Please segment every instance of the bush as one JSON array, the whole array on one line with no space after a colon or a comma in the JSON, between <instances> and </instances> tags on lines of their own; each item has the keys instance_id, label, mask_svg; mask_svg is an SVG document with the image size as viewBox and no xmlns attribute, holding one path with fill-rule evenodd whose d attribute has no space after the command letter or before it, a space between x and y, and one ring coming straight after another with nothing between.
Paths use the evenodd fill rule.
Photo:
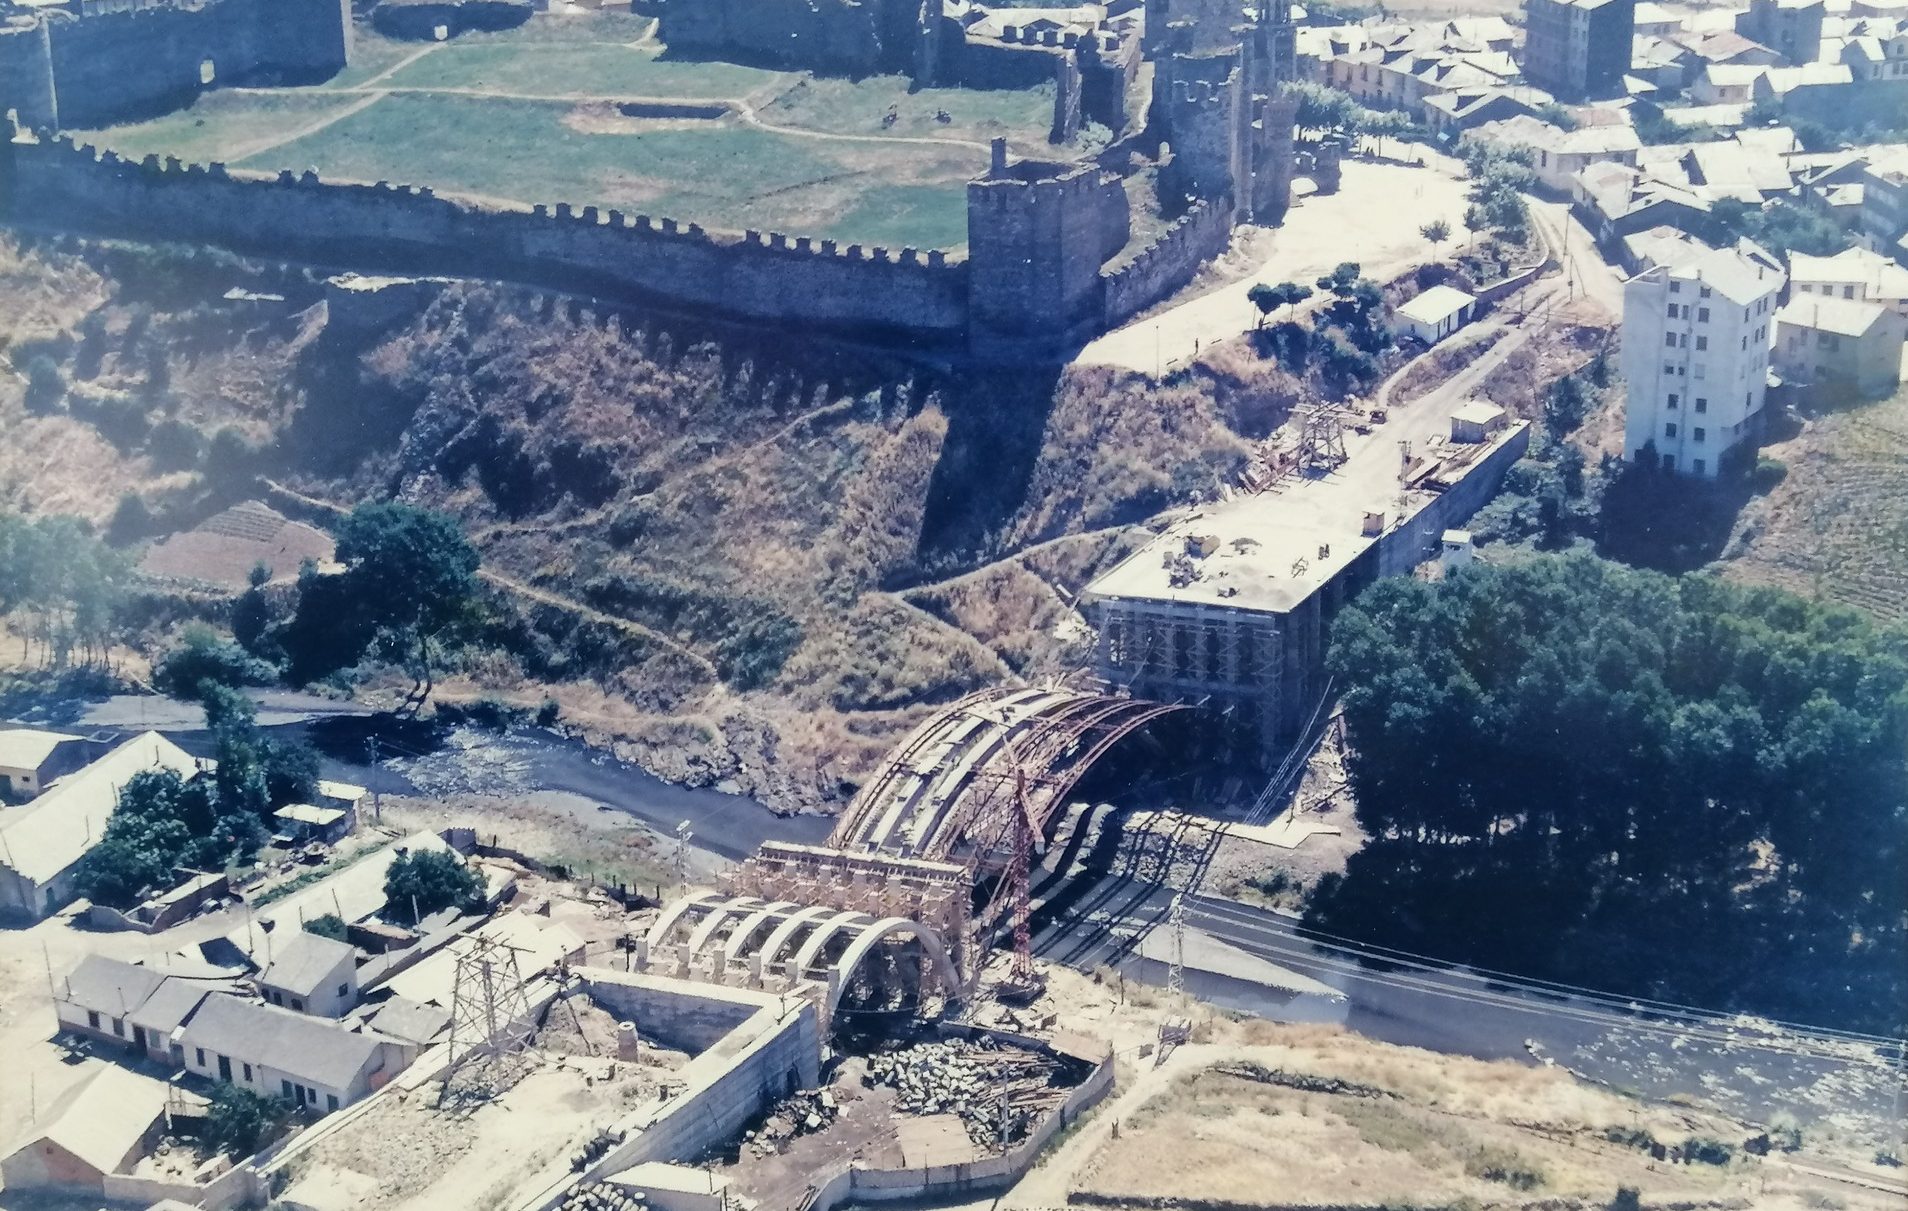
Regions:
<instances>
[{"instance_id":1,"label":"bush","mask_svg":"<svg viewBox=\"0 0 1908 1211\"><path fill-rule=\"evenodd\" d=\"M1785 480L1788 472L1787 464L1777 458L1765 457L1758 458L1751 474L1751 483L1754 491L1760 494L1771 491Z\"/></svg>"},{"instance_id":2,"label":"bush","mask_svg":"<svg viewBox=\"0 0 1908 1211\"><path fill-rule=\"evenodd\" d=\"M561 708L559 703L553 699L546 698L539 707L535 716L535 722L541 727L552 727L557 723L560 716Z\"/></svg>"},{"instance_id":3,"label":"bush","mask_svg":"<svg viewBox=\"0 0 1908 1211\"><path fill-rule=\"evenodd\" d=\"M236 643L224 640L204 624L194 624L186 629L181 646L167 653L154 669L154 684L164 692L178 698L199 697L201 684L208 682L227 687L271 684L277 680L278 670L270 664L248 653Z\"/></svg>"},{"instance_id":4,"label":"bush","mask_svg":"<svg viewBox=\"0 0 1908 1211\"><path fill-rule=\"evenodd\" d=\"M259 1094L228 1082L219 1082L210 1095L210 1104L202 1139L210 1149L227 1153L236 1158L248 1157L255 1153L277 1132L289 1115L289 1108L283 1100Z\"/></svg>"},{"instance_id":5,"label":"bush","mask_svg":"<svg viewBox=\"0 0 1908 1211\"><path fill-rule=\"evenodd\" d=\"M1620 1186L1611 1200L1606 1206L1607 1211L1641 1211L1640 1191L1636 1187Z\"/></svg>"},{"instance_id":6,"label":"bush","mask_svg":"<svg viewBox=\"0 0 1908 1211\"><path fill-rule=\"evenodd\" d=\"M1720 1166L1729 1164L1734 1155L1734 1147L1724 1142L1708 1136L1693 1136L1683 1144L1683 1153L1685 1160L1691 1163L1701 1163Z\"/></svg>"},{"instance_id":7,"label":"bush","mask_svg":"<svg viewBox=\"0 0 1908 1211\"><path fill-rule=\"evenodd\" d=\"M138 494L129 492L122 495L108 527L107 536L113 543L123 545L150 536L156 528L156 521L143 499Z\"/></svg>"},{"instance_id":8,"label":"bush","mask_svg":"<svg viewBox=\"0 0 1908 1211\"><path fill-rule=\"evenodd\" d=\"M306 921L303 926L305 932L341 942L348 942L348 925L339 915L333 913L319 916Z\"/></svg>"}]
</instances>

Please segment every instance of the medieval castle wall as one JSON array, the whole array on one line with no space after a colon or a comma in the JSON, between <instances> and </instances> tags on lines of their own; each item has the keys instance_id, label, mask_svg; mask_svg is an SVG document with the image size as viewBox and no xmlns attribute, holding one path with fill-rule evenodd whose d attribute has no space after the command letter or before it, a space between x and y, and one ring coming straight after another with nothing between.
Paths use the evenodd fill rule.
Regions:
<instances>
[{"instance_id":1,"label":"medieval castle wall","mask_svg":"<svg viewBox=\"0 0 1908 1211\"><path fill-rule=\"evenodd\" d=\"M922 29L921 0L649 0L641 7L659 17L659 34L666 44L681 51L739 57L754 62L854 75L913 72L921 40L929 31Z\"/></svg>"},{"instance_id":2,"label":"medieval castle wall","mask_svg":"<svg viewBox=\"0 0 1908 1211\"><path fill-rule=\"evenodd\" d=\"M1126 263L1103 273L1103 326L1111 329L1189 283L1204 264L1222 253L1228 245L1233 224L1230 198L1197 203L1172 223L1158 239Z\"/></svg>"},{"instance_id":3,"label":"medieval castle wall","mask_svg":"<svg viewBox=\"0 0 1908 1211\"><path fill-rule=\"evenodd\" d=\"M724 238L689 223L564 204L531 212L495 209L437 196L429 189L327 183L310 174L268 177L151 158L136 162L59 137L0 144L0 193L10 218L128 235L205 241L255 253L390 271L455 273L520 281L612 297L674 301L728 314L806 324L913 333L955 340L966 330L968 267L938 251L892 250L757 232Z\"/></svg>"},{"instance_id":4,"label":"medieval castle wall","mask_svg":"<svg viewBox=\"0 0 1908 1211\"><path fill-rule=\"evenodd\" d=\"M15 109L24 124L81 128L106 125L175 108L214 84L306 82L327 78L346 66L350 33L349 0L218 0L198 7L164 4L72 16L61 9L40 17L34 26L6 28L0 48L0 110Z\"/></svg>"}]
</instances>

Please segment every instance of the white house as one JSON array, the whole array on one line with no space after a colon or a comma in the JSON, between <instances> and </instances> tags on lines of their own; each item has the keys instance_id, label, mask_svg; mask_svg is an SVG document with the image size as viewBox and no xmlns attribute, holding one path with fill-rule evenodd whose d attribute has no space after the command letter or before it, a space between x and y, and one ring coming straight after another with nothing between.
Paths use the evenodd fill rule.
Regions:
<instances>
[{"instance_id":1,"label":"white house","mask_svg":"<svg viewBox=\"0 0 1908 1211\"><path fill-rule=\"evenodd\" d=\"M1726 456L1746 442L1752 450L1761 424L1777 298L1786 278L1777 263L1753 247L1719 250L1691 241L1687 255L1642 271L1626 283L1621 359L1627 387L1625 452L1630 461L1713 480L1723 468Z\"/></svg>"},{"instance_id":2,"label":"white house","mask_svg":"<svg viewBox=\"0 0 1908 1211\"><path fill-rule=\"evenodd\" d=\"M217 995L207 998L182 1031L183 1063L190 1071L207 1078L230 1082L258 1093L276 1096L321 1113L335 1111L356 1101L388 1082L403 1067L402 1049L378 1035L351 1031L331 1021L232 996Z\"/></svg>"},{"instance_id":3,"label":"white house","mask_svg":"<svg viewBox=\"0 0 1908 1211\"><path fill-rule=\"evenodd\" d=\"M0 815L0 914L37 920L51 914L74 898L73 875L78 862L102 837L126 781L144 770L171 770L189 779L201 771L202 763L154 731L129 740L89 766L62 779L23 810Z\"/></svg>"},{"instance_id":4,"label":"white house","mask_svg":"<svg viewBox=\"0 0 1908 1211\"><path fill-rule=\"evenodd\" d=\"M1798 253L1790 253L1789 275L1792 302L1813 298L1833 298L1877 303L1908 315L1908 271L1889 258L1856 246L1831 256L1821 257Z\"/></svg>"},{"instance_id":5,"label":"white house","mask_svg":"<svg viewBox=\"0 0 1908 1211\"><path fill-rule=\"evenodd\" d=\"M1436 285L1422 292L1396 309L1395 326L1400 334L1413 337L1428 345L1435 344L1469 321L1475 313L1476 301L1473 296L1450 286Z\"/></svg>"},{"instance_id":6,"label":"white house","mask_svg":"<svg viewBox=\"0 0 1908 1211\"><path fill-rule=\"evenodd\" d=\"M271 938L270 961L256 978L261 994L270 1004L321 1017L337 1018L356 1005L359 991L356 948L346 943L298 929L285 939Z\"/></svg>"},{"instance_id":7,"label":"white house","mask_svg":"<svg viewBox=\"0 0 1908 1211\"><path fill-rule=\"evenodd\" d=\"M42 793L54 779L83 767L89 757L89 745L83 738L62 733L29 729L0 729L0 799L29 800Z\"/></svg>"},{"instance_id":8,"label":"white house","mask_svg":"<svg viewBox=\"0 0 1908 1211\"><path fill-rule=\"evenodd\" d=\"M1642 144L1633 127L1626 123L1584 126L1568 131L1526 114L1478 126L1471 136L1507 148L1528 148L1533 168L1541 184L1561 194L1571 194L1576 175L1594 164L1613 163L1636 166Z\"/></svg>"}]
</instances>

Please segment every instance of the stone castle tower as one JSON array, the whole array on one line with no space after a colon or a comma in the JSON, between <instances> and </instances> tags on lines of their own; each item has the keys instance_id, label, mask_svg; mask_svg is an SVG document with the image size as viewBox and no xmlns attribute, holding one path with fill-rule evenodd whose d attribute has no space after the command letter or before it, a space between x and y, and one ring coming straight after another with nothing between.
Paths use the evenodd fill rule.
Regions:
<instances>
[{"instance_id":1,"label":"stone castle tower","mask_svg":"<svg viewBox=\"0 0 1908 1211\"><path fill-rule=\"evenodd\" d=\"M1008 163L1006 139L994 139L989 171L968 184L968 257L970 332L975 343L996 345L1021 341L1064 339L1095 329L1103 317L1102 263L1125 244L1130 230L1125 191L1117 180L1105 181L1096 163L1070 164L1025 160Z\"/></svg>"},{"instance_id":2,"label":"stone castle tower","mask_svg":"<svg viewBox=\"0 0 1908 1211\"><path fill-rule=\"evenodd\" d=\"M1294 130L1298 101L1284 86L1296 76L1295 31L1286 2L1271 0L1256 18L1247 18L1235 0L1147 0L1146 43L1155 65L1151 134L1174 153L1164 175L1168 190L1190 199L1216 203L1229 200L1237 222L1278 222L1288 208L1296 154Z\"/></svg>"}]
</instances>

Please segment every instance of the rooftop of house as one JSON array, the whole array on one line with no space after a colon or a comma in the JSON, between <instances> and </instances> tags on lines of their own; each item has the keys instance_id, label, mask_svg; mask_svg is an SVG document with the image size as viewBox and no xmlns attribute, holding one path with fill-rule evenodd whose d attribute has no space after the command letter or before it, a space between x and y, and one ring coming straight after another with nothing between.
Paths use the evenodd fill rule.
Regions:
<instances>
[{"instance_id":1,"label":"rooftop of house","mask_svg":"<svg viewBox=\"0 0 1908 1211\"><path fill-rule=\"evenodd\" d=\"M273 814L276 819L317 827L327 827L344 819L347 813L345 809L332 807L322 807L310 804L290 804L276 810Z\"/></svg>"},{"instance_id":2,"label":"rooftop of house","mask_svg":"<svg viewBox=\"0 0 1908 1211\"><path fill-rule=\"evenodd\" d=\"M338 1089L350 1085L383 1044L377 1035L350 1031L328 1020L233 996L209 996L183 1030L183 1045L269 1066L319 1087Z\"/></svg>"},{"instance_id":3,"label":"rooftop of house","mask_svg":"<svg viewBox=\"0 0 1908 1211\"><path fill-rule=\"evenodd\" d=\"M84 1009L124 1016L142 1007L167 979L165 975L143 966L97 954L89 954L55 986L57 998Z\"/></svg>"},{"instance_id":4,"label":"rooftop of house","mask_svg":"<svg viewBox=\"0 0 1908 1211\"><path fill-rule=\"evenodd\" d=\"M368 792L364 786L331 780L320 779L316 785L319 798L344 802L356 803L364 799Z\"/></svg>"},{"instance_id":5,"label":"rooftop of house","mask_svg":"<svg viewBox=\"0 0 1908 1211\"><path fill-rule=\"evenodd\" d=\"M43 1141L51 1142L100 1173L113 1173L130 1159L149 1130L164 1113L172 1090L164 1082L100 1061L93 1072L57 1098L26 1134L6 1150L8 1155Z\"/></svg>"},{"instance_id":6,"label":"rooftop of house","mask_svg":"<svg viewBox=\"0 0 1908 1211\"><path fill-rule=\"evenodd\" d=\"M1830 283L1862 283L1870 299L1908 299L1908 271L1889 258L1858 246L1830 256L1819 257L1797 252L1789 254L1789 279L1796 285Z\"/></svg>"},{"instance_id":7,"label":"rooftop of house","mask_svg":"<svg viewBox=\"0 0 1908 1211\"><path fill-rule=\"evenodd\" d=\"M69 734L25 728L0 729L0 768L27 771L37 770L62 744L83 739Z\"/></svg>"},{"instance_id":8,"label":"rooftop of house","mask_svg":"<svg viewBox=\"0 0 1908 1211\"><path fill-rule=\"evenodd\" d=\"M380 1004L365 1007L364 1020L379 1033L409 1043L421 1045L430 1043L448 1027L451 1015L447 1009L438 1006L417 1002L401 996L392 996Z\"/></svg>"},{"instance_id":9,"label":"rooftop of house","mask_svg":"<svg viewBox=\"0 0 1908 1211\"><path fill-rule=\"evenodd\" d=\"M149 770L171 770L188 779L201 771L202 763L155 731L129 739L92 764L59 781L26 808L0 816L0 862L34 883L45 884L74 864L101 839L124 784L137 773Z\"/></svg>"},{"instance_id":10,"label":"rooftop of house","mask_svg":"<svg viewBox=\"0 0 1908 1211\"><path fill-rule=\"evenodd\" d=\"M1425 290L1397 308L1397 314L1419 323L1437 324L1476 302L1472 295L1447 285L1436 285Z\"/></svg>"},{"instance_id":11,"label":"rooftop of house","mask_svg":"<svg viewBox=\"0 0 1908 1211\"><path fill-rule=\"evenodd\" d=\"M1882 304L1868 301L1809 295L1794 298L1777 312L1778 323L1841 336L1862 337L1877 327L1891 313Z\"/></svg>"},{"instance_id":12,"label":"rooftop of house","mask_svg":"<svg viewBox=\"0 0 1908 1211\"><path fill-rule=\"evenodd\" d=\"M319 991L343 963L355 965L357 950L350 944L299 929L289 938L272 941L271 960L258 977L261 984L302 997L308 997Z\"/></svg>"},{"instance_id":13,"label":"rooftop of house","mask_svg":"<svg viewBox=\"0 0 1908 1211\"><path fill-rule=\"evenodd\" d=\"M1736 305L1747 306L1780 290L1785 276L1767 255L1741 247L1718 249L1691 239L1683 255L1667 261L1647 273L1662 273L1665 278L1696 283Z\"/></svg>"},{"instance_id":14,"label":"rooftop of house","mask_svg":"<svg viewBox=\"0 0 1908 1211\"><path fill-rule=\"evenodd\" d=\"M252 920L226 934L226 940L239 954L257 955L262 963L265 943L264 923L270 921L275 931L300 930L303 921L333 912L348 923L359 922L385 907L384 876L400 852L449 851L449 846L436 832L420 831L368 855L254 914Z\"/></svg>"},{"instance_id":15,"label":"rooftop of house","mask_svg":"<svg viewBox=\"0 0 1908 1211\"><path fill-rule=\"evenodd\" d=\"M1668 40L1680 46L1698 58L1712 64L1726 64L1741 56L1747 56L1772 60L1779 57L1769 48L1738 33L1732 28L1720 29L1687 29L1666 35Z\"/></svg>"}]
</instances>

